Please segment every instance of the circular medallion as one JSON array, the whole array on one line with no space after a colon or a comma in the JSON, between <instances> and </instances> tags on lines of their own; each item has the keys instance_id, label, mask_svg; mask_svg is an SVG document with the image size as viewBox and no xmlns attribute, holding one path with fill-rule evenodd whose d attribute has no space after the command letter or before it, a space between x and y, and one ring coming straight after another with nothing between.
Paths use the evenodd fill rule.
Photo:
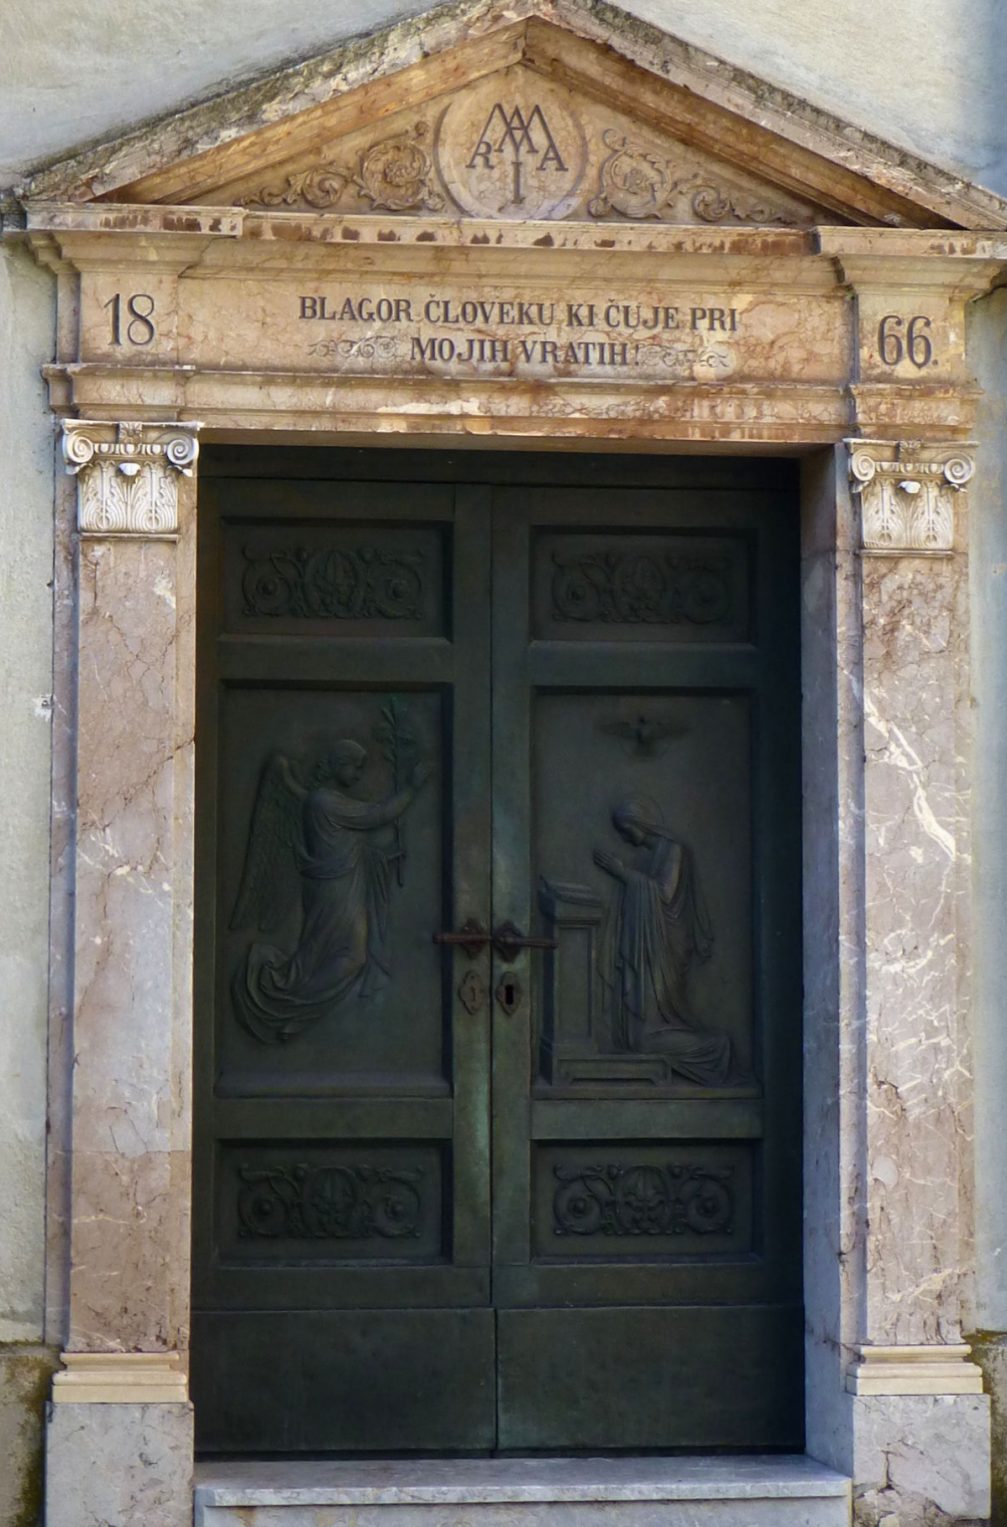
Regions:
<instances>
[{"instance_id":1,"label":"circular medallion","mask_svg":"<svg viewBox=\"0 0 1007 1527\"><path fill-rule=\"evenodd\" d=\"M564 215L574 205L585 170L587 154L584 136L566 93L526 69L513 68L487 78L456 96L444 111L438 129L435 154L442 181L459 207L469 215L533 220Z\"/></svg>"}]
</instances>

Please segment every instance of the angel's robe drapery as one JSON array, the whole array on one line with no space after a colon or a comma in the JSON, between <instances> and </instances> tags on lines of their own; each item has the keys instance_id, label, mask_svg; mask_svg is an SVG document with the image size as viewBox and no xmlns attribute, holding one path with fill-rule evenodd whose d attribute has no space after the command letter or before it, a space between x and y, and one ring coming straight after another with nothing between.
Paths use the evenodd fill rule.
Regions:
<instances>
[{"instance_id":1,"label":"angel's robe drapery","mask_svg":"<svg viewBox=\"0 0 1007 1527\"><path fill-rule=\"evenodd\" d=\"M356 800L330 787L319 787L306 794L302 815L303 847L297 858L302 885L302 929L297 947L291 956L271 944L255 942L234 981L233 995L238 1018L259 1040L278 1043L295 1036L354 992L363 998L380 990L389 977L386 953L389 895L388 856L367 840L367 833L392 821L408 803L408 795L374 803Z\"/></svg>"},{"instance_id":2,"label":"angel's robe drapery","mask_svg":"<svg viewBox=\"0 0 1007 1527\"><path fill-rule=\"evenodd\" d=\"M663 1055L674 1072L701 1086L721 1086L740 1080L733 1064L731 1040L726 1034L702 1027L691 1014L686 993L686 976L692 960L708 956L712 932L697 890L690 851L653 823L639 824L656 837L643 870L627 869L618 887L601 946L600 966L612 1017L613 1041L619 1050Z\"/></svg>"}]
</instances>

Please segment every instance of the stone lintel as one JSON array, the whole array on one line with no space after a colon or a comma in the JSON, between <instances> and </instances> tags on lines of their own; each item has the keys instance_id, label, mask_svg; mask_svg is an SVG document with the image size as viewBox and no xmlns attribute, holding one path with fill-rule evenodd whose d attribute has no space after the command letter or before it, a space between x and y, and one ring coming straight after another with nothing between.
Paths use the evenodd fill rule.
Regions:
<instances>
[{"instance_id":1,"label":"stone lintel","mask_svg":"<svg viewBox=\"0 0 1007 1527\"><path fill-rule=\"evenodd\" d=\"M852 491L861 498L861 549L864 554L886 556L949 556L955 549L954 496L967 485L975 473L974 442L932 444L914 440L895 441L848 439Z\"/></svg>"},{"instance_id":2,"label":"stone lintel","mask_svg":"<svg viewBox=\"0 0 1007 1527\"><path fill-rule=\"evenodd\" d=\"M188 1401L187 1373L183 1356L180 1352L150 1353L97 1353L65 1352L60 1355L64 1367L53 1376L52 1403L121 1404L184 1403Z\"/></svg>"},{"instance_id":3,"label":"stone lintel","mask_svg":"<svg viewBox=\"0 0 1007 1527\"><path fill-rule=\"evenodd\" d=\"M185 421L175 424L113 423L68 418L62 422L62 449L67 472L78 477L78 529L83 536L140 536L146 538L173 538L178 532L178 475L193 476L198 452L198 423Z\"/></svg>"}]
</instances>

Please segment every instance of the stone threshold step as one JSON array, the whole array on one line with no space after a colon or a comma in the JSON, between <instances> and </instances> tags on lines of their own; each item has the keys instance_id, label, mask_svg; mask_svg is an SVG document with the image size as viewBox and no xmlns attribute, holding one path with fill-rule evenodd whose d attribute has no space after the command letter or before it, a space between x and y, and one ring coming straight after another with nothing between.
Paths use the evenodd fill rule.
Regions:
<instances>
[{"instance_id":1,"label":"stone threshold step","mask_svg":"<svg viewBox=\"0 0 1007 1527\"><path fill-rule=\"evenodd\" d=\"M405 1460L342 1462L299 1461L204 1464L196 1468L195 1527L850 1527L850 1481L806 1456L729 1457Z\"/></svg>"}]
</instances>

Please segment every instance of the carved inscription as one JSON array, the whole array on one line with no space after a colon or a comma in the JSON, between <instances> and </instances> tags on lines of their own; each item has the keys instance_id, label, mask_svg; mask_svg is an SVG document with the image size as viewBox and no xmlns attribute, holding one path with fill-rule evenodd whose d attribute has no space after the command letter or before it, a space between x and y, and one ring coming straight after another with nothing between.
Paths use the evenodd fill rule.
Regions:
<instances>
[{"instance_id":1,"label":"carved inscription","mask_svg":"<svg viewBox=\"0 0 1007 1527\"><path fill-rule=\"evenodd\" d=\"M306 353L347 369L409 367L430 371L513 374L545 372L567 375L583 372L639 373L667 378L721 379L733 373L737 362L733 342L743 328L740 308L711 300L682 304L632 298L580 301L474 294L410 296L358 291L300 293L295 318L312 326Z\"/></svg>"},{"instance_id":2,"label":"carved inscription","mask_svg":"<svg viewBox=\"0 0 1007 1527\"><path fill-rule=\"evenodd\" d=\"M660 1236L733 1232L734 1204L730 1170L670 1163L666 1166L615 1164L553 1168L558 1184L553 1198L553 1235Z\"/></svg>"},{"instance_id":3,"label":"carved inscription","mask_svg":"<svg viewBox=\"0 0 1007 1527\"><path fill-rule=\"evenodd\" d=\"M422 553L418 551L382 551L367 545L348 550L329 548L314 551L304 547L279 548L265 553L244 550L247 565L242 576L243 612L249 618L421 620L424 614L424 589L421 571Z\"/></svg>"},{"instance_id":4,"label":"carved inscription","mask_svg":"<svg viewBox=\"0 0 1007 1527\"><path fill-rule=\"evenodd\" d=\"M421 1194L422 1168L392 1169L365 1164L311 1166L299 1164L261 1168L242 1165L238 1174L242 1182L237 1201L239 1232L242 1237L352 1240L418 1238L424 1214Z\"/></svg>"},{"instance_id":5,"label":"carved inscription","mask_svg":"<svg viewBox=\"0 0 1007 1527\"><path fill-rule=\"evenodd\" d=\"M637 553L614 550L571 556L553 554L555 569L552 582L553 618L560 622L644 623L709 625L730 620L733 606L730 564L724 559L684 557L670 554Z\"/></svg>"}]
</instances>

